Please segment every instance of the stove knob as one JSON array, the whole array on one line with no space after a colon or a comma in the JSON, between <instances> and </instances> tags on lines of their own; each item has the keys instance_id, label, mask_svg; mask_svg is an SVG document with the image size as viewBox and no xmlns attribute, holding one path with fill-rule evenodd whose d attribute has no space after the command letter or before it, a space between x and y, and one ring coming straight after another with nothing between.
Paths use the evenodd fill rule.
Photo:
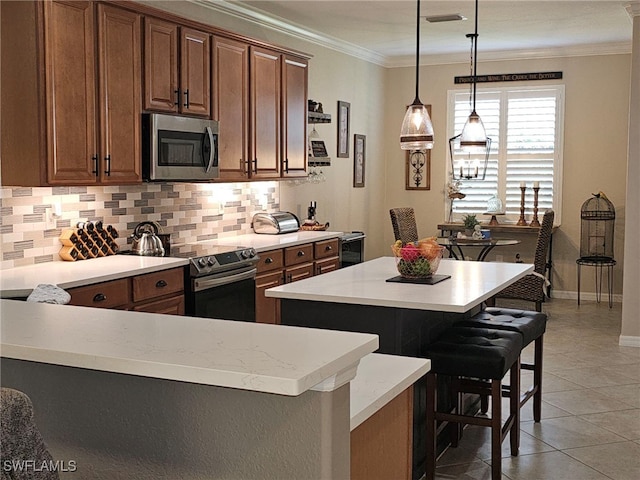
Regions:
<instances>
[{"instance_id":1,"label":"stove knob","mask_svg":"<svg viewBox=\"0 0 640 480\"><path fill-rule=\"evenodd\" d=\"M251 249L247 249L242 251L241 253L241 257L244 259L249 259L253 258L256 254L255 250L252 247Z\"/></svg>"},{"instance_id":2,"label":"stove knob","mask_svg":"<svg viewBox=\"0 0 640 480\"><path fill-rule=\"evenodd\" d=\"M203 257L201 258L199 258L198 261L197 260L199 266L203 268L207 265L206 259Z\"/></svg>"},{"instance_id":3,"label":"stove knob","mask_svg":"<svg viewBox=\"0 0 640 480\"><path fill-rule=\"evenodd\" d=\"M210 266L214 266L216 262L215 258L211 257L208 257L207 260L207 264Z\"/></svg>"}]
</instances>

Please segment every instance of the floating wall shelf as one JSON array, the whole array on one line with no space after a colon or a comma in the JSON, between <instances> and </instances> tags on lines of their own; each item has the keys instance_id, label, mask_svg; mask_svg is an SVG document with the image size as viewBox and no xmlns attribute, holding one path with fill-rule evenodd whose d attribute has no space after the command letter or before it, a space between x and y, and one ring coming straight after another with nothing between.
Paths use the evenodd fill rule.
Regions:
<instances>
[{"instance_id":1,"label":"floating wall shelf","mask_svg":"<svg viewBox=\"0 0 640 480\"><path fill-rule=\"evenodd\" d=\"M312 124L325 123L331 123L331 115L326 113L314 112L309 111L311 112L308 112L308 123Z\"/></svg>"}]
</instances>

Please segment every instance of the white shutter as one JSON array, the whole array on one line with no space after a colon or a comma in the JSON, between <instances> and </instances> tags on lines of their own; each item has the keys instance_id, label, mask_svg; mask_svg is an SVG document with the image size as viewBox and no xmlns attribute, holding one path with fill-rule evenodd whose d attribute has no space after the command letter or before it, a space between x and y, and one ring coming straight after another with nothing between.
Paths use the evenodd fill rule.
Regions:
<instances>
[{"instance_id":1,"label":"white shutter","mask_svg":"<svg viewBox=\"0 0 640 480\"><path fill-rule=\"evenodd\" d=\"M488 136L493 140L485 181L462 181L461 190L467 197L453 201L453 209L456 219L466 213L483 214L486 210L487 202L492 195L497 194L504 204L506 215L501 221L517 221L520 215L520 183L525 182L527 188L525 192L525 213L530 220L533 209L533 182L539 182L538 210L540 216L547 208L554 208L559 223L561 156L563 121L563 86L548 87L505 88L478 90L476 100L476 110L483 122ZM469 92L451 90L449 104L453 111L450 121L451 137L460 133L470 112ZM466 153L455 149L454 156L457 168ZM446 169L452 170L449 163Z\"/></svg>"}]
</instances>

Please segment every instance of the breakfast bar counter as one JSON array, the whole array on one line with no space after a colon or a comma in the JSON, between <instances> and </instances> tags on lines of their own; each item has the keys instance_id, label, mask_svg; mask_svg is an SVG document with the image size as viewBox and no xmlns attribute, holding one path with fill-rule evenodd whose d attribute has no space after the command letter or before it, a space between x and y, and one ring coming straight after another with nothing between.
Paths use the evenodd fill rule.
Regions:
<instances>
[{"instance_id":1,"label":"breakfast bar counter","mask_svg":"<svg viewBox=\"0 0 640 480\"><path fill-rule=\"evenodd\" d=\"M383 257L349 267L267 290L265 295L281 299L281 324L289 325L377 334L380 346L377 353L425 358L425 348L457 319L469 317L480 311L483 302L513 282L534 270L532 264L462 261L443 259L436 274L451 277L433 285L387 282L391 278L398 276L394 257ZM413 462L413 479L419 479L425 471L426 444L424 437L426 384L420 380L414 387Z\"/></svg>"}]
</instances>

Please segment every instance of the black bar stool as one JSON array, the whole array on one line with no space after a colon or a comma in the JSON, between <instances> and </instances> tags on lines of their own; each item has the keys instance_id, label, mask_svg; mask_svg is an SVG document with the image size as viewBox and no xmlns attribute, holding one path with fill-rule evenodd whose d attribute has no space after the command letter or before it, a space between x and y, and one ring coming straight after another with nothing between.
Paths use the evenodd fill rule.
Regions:
<instances>
[{"instance_id":1,"label":"black bar stool","mask_svg":"<svg viewBox=\"0 0 640 480\"><path fill-rule=\"evenodd\" d=\"M458 429L465 424L477 425L491 428L491 438L492 480L501 480L501 445L506 435L510 434L511 456L518 456L519 434L519 399L520 353L522 349L522 336L518 333L502 330L453 326L445 331L439 339L427 347L426 355L431 361L431 369L427 376L427 453L426 480L434 480L436 464L436 437L438 432L437 421L443 422L440 429L451 423L457 424ZM462 393L473 393L491 396L491 418L466 415L462 410L462 403L459 399ZM437 411L437 375L444 375L452 377L457 399L454 409L450 412ZM510 370L510 405L508 418L502 423L501 397L502 393L502 378Z\"/></svg>"},{"instance_id":2,"label":"black bar stool","mask_svg":"<svg viewBox=\"0 0 640 480\"><path fill-rule=\"evenodd\" d=\"M533 383L521 397L520 406L524 406L529 399L533 397L533 406L534 422L541 422L542 388L543 339L546 329L547 315L541 312L493 307L488 307L470 319L457 322L455 326L496 329L514 332L521 334L524 348L534 341L534 360L532 364L521 362L521 369L533 371ZM482 411L487 412L487 401L483 399ZM503 396L509 396L509 387L505 386Z\"/></svg>"}]
</instances>

